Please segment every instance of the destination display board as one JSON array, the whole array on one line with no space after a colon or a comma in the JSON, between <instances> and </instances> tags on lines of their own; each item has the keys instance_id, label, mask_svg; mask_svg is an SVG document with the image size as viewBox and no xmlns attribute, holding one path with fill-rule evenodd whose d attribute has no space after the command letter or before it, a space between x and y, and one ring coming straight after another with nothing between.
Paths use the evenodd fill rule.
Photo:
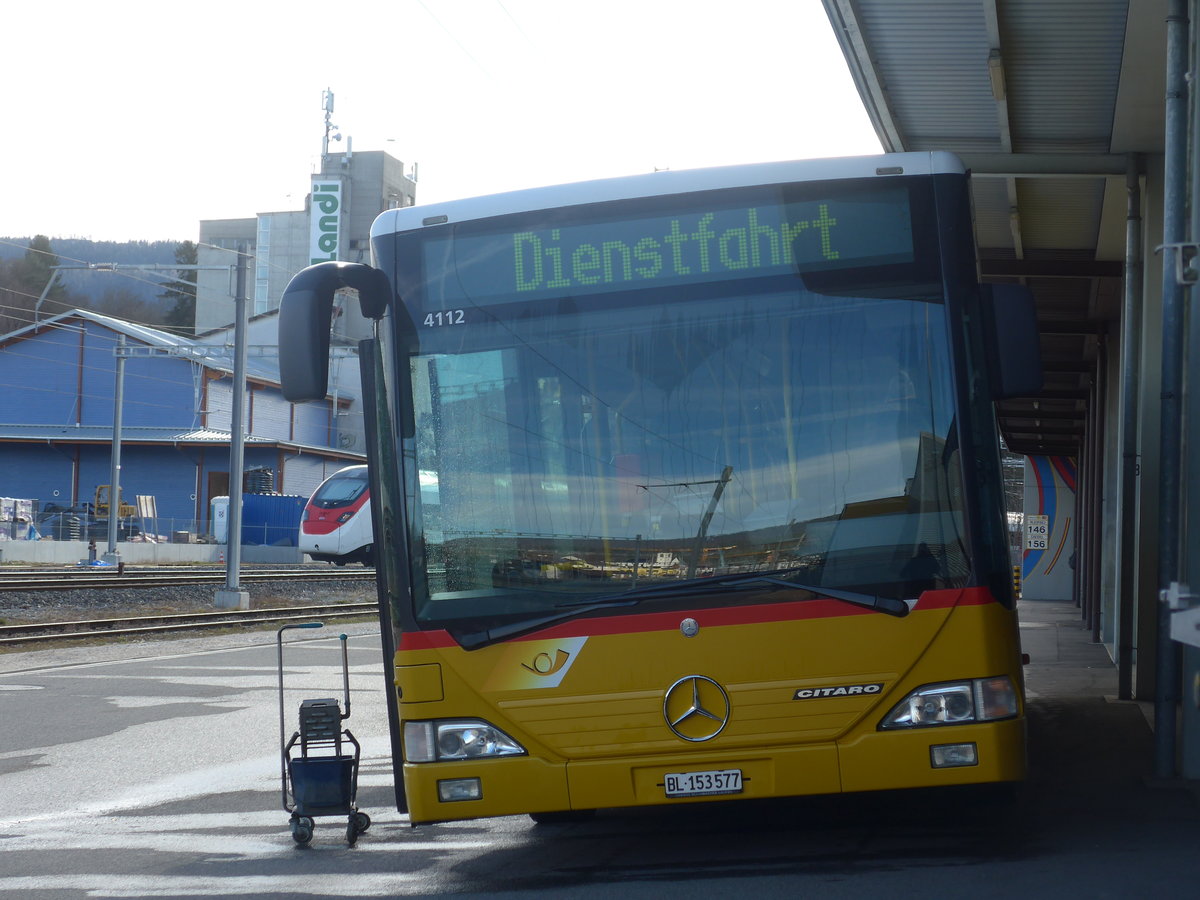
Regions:
<instances>
[{"instance_id":1,"label":"destination display board","mask_svg":"<svg viewBox=\"0 0 1200 900\"><path fill-rule=\"evenodd\" d=\"M688 207L640 214L568 218L565 210L555 210L538 222L525 215L506 228L455 228L449 235L424 239L422 255L427 309L490 304L748 278L907 264L914 261L913 217L908 189L904 185L887 182L843 187L805 186L803 199L789 199L786 190L775 189L775 202L715 202L707 194L688 195ZM678 207L681 197L670 198Z\"/></svg>"}]
</instances>

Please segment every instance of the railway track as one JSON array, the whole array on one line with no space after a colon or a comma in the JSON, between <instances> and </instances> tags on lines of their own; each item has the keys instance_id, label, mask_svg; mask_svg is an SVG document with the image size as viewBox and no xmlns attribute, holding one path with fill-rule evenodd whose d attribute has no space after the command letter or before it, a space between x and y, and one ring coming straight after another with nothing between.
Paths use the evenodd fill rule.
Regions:
<instances>
[{"instance_id":1,"label":"railway track","mask_svg":"<svg viewBox=\"0 0 1200 900\"><path fill-rule=\"evenodd\" d=\"M226 572L216 569L184 572L174 571L124 571L93 569L79 569L55 573L41 572L22 572L0 573L0 591L61 591L87 589L172 587L192 585L210 585L223 584L226 580ZM374 569L357 568L351 569L298 568L288 569L241 570L238 577L240 582L257 583L276 581L300 581L313 580L336 581L373 581L375 577Z\"/></svg>"},{"instance_id":2,"label":"railway track","mask_svg":"<svg viewBox=\"0 0 1200 900\"><path fill-rule=\"evenodd\" d=\"M105 637L135 637L175 632L189 632L220 628L232 628L300 621L358 618L375 614L377 607L373 602L356 602L290 607L203 612L151 616L117 617L100 619L11 625L0 625L0 647L14 647L50 641Z\"/></svg>"}]
</instances>

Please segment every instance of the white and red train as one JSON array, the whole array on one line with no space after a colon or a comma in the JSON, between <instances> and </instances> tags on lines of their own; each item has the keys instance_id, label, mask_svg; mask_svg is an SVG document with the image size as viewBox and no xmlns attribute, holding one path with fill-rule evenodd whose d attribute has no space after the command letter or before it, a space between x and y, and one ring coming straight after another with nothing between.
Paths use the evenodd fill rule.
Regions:
<instances>
[{"instance_id":1,"label":"white and red train","mask_svg":"<svg viewBox=\"0 0 1200 900\"><path fill-rule=\"evenodd\" d=\"M298 541L299 548L313 559L343 565L352 562L359 562L369 566L375 565L367 465L358 465L341 469L322 482L310 498L302 515Z\"/></svg>"}]
</instances>

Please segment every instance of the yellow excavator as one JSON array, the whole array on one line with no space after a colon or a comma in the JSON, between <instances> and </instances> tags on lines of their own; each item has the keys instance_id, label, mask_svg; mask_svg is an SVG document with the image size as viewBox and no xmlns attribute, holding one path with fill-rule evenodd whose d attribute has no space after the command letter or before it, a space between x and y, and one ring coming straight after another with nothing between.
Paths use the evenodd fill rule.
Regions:
<instances>
[{"instance_id":1,"label":"yellow excavator","mask_svg":"<svg viewBox=\"0 0 1200 900\"><path fill-rule=\"evenodd\" d=\"M94 499L93 514L98 518L109 518L111 486L107 484L97 486ZM118 518L129 518L137 515L137 507L123 501L123 490L118 501Z\"/></svg>"}]
</instances>

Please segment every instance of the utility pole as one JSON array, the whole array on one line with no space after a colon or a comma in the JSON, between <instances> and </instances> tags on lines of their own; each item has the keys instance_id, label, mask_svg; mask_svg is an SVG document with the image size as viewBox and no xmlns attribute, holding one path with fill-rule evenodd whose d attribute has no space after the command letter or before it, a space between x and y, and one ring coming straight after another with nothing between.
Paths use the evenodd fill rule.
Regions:
<instances>
[{"instance_id":1,"label":"utility pole","mask_svg":"<svg viewBox=\"0 0 1200 900\"><path fill-rule=\"evenodd\" d=\"M60 282L60 269L65 267L59 266L51 267L51 274L44 289L35 304L34 313L34 323L36 326L39 322L41 307L53 287Z\"/></svg>"},{"instance_id":2,"label":"utility pole","mask_svg":"<svg viewBox=\"0 0 1200 900\"><path fill-rule=\"evenodd\" d=\"M1185 0L1171 0L1168 12L1164 166L1163 259L1160 445L1158 560L1160 598L1156 638L1155 751L1155 775L1163 780L1176 776L1177 721L1180 692L1180 649L1170 636L1171 611L1167 601L1168 592L1180 576L1182 421L1183 361L1185 324L1183 289L1176 279L1176 257L1186 236L1187 114L1187 52L1189 37L1188 4Z\"/></svg>"},{"instance_id":3,"label":"utility pole","mask_svg":"<svg viewBox=\"0 0 1200 900\"><path fill-rule=\"evenodd\" d=\"M121 446L122 418L126 336L119 333L117 346L115 350L116 362L116 381L114 395L113 436L109 485L108 512L107 550L102 559L107 565L119 565L120 558L117 546L120 511L121 481Z\"/></svg>"},{"instance_id":4,"label":"utility pole","mask_svg":"<svg viewBox=\"0 0 1200 900\"><path fill-rule=\"evenodd\" d=\"M241 589L239 581L242 535L242 510L244 455L244 425L247 313L248 253L246 243L240 243L238 249L238 259L236 268L233 394L230 441L229 499L225 586L216 593L214 604L217 608L232 609L249 609L249 593Z\"/></svg>"}]
</instances>

